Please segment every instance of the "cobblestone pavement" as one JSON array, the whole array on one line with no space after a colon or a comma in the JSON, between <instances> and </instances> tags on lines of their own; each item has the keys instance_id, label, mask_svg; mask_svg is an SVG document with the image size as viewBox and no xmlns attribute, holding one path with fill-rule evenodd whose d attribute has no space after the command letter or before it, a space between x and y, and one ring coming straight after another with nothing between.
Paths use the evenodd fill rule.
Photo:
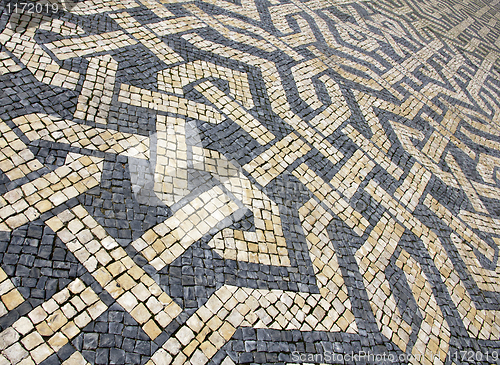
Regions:
<instances>
[{"instance_id":1,"label":"cobblestone pavement","mask_svg":"<svg viewBox=\"0 0 500 365\"><path fill-rule=\"evenodd\" d=\"M481 364L500 363L500 61L500 0L370 0L239 0L235 1L121 0L93 0L25 8L13 1L1 3L0 33L0 364L129 364L344 363Z\"/></svg>"}]
</instances>

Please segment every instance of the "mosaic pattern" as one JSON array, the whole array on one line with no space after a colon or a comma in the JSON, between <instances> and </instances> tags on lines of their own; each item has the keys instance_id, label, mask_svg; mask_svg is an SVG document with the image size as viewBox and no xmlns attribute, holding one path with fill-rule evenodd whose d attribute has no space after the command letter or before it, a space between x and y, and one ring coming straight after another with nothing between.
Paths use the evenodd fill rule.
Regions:
<instances>
[{"instance_id":1,"label":"mosaic pattern","mask_svg":"<svg viewBox=\"0 0 500 365\"><path fill-rule=\"evenodd\" d=\"M85 0L54 12L14 11L2 2L0 32L0 364L137 364L344 363L481 364L500 363L500 96L500 2L479 0L394 0L372 1L329 0L249 0L227 1L133 0L117 1ZM348 354L371 354L363 359Z\"/></svg>"}]
</instances>

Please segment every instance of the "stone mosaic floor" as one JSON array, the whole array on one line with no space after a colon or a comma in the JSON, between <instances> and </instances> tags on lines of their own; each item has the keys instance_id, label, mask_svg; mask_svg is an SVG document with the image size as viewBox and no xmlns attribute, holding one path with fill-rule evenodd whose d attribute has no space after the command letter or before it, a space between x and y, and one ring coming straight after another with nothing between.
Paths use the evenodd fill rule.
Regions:
<instances>
[{"instance_id":1,"label":"stone mosaic floor","mask_svg":"<svg viewBox=\"0 0 500 365\"><path fill-rule=\"evenodd\" d=\"M370 0L225 0L89 0L40 8L3 0L0 27L0 364L152 364L324 363L500 364L500 61L500 5L498 0Z\"/></svg>"}]
</instances>

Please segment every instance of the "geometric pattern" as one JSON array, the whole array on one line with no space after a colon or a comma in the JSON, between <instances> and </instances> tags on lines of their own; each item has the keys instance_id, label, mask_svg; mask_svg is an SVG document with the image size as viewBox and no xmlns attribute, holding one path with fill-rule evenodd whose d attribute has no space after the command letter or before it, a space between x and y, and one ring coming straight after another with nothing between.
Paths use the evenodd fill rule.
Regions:
<instances>
[{"instance_id":1,"label":"geometric pattern","mask_svg":"<svg viewBox=\"0 0 500 365\"><path fill-rule=\"evenodd\" d=\"M354 1L346 0L249 0L227 1L136 0L116 1L87 0L31 10L3 2L0 20L0 364L112 364L371 363L433 364L498 363L500 343L500 27L500 1L452 0Z\"/></svg>"}]
</instances>

